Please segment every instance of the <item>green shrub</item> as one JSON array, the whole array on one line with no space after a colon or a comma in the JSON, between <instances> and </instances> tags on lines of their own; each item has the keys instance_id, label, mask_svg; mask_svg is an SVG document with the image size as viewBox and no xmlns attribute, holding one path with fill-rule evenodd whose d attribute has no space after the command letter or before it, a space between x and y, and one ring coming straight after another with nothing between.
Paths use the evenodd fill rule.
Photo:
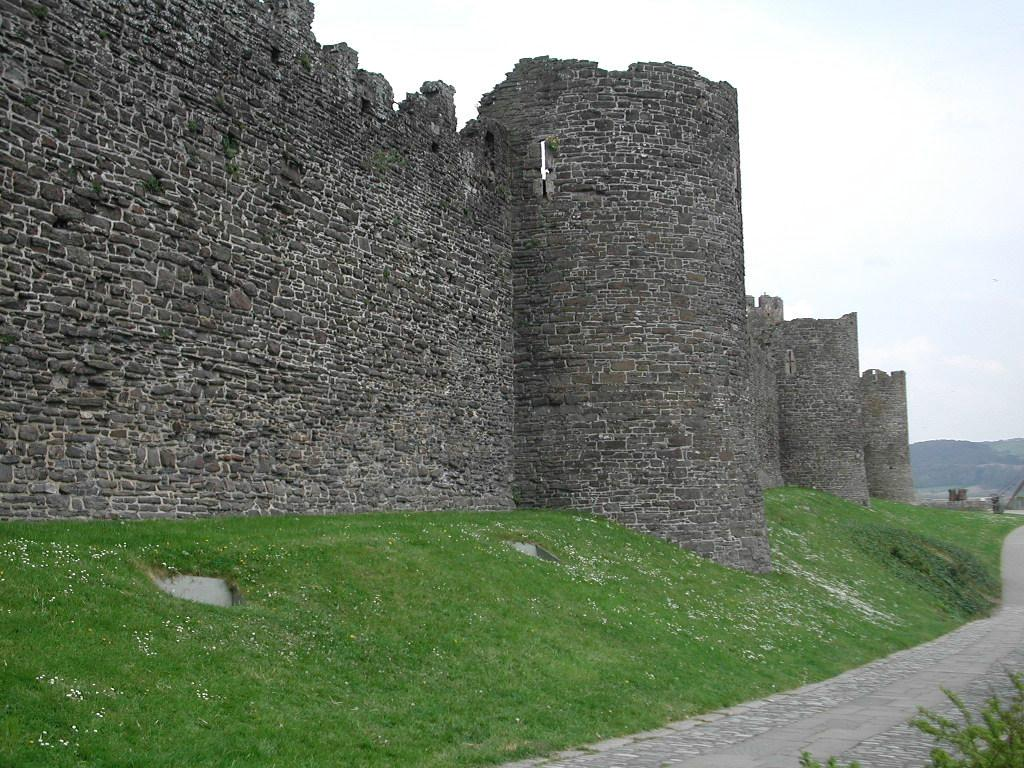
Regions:
<instances>
[{"instance_id":1,"label":"green shrub","mask_svg":"<svg viewBox=\"0 0 1024 768\"><path fill-rule=\"evenodd\" d=\"M240 153L240 142L237 137L226 132L222 137L222 149L225 157L229 160L233 159Z\"/></svg>"},{"instance_id":2,"label":"green shrub","mask_svg":"<svg viewBox=\"0 0 1024 768\"><path fill-rule=\"evenodd\" d=\"M835 757L830 757L824 766L813 758L807 751L801 752L800 763L801 768L844 768L837 761ZM846 768L861 768L859 763L854 762L845 767Z\"/></svg>"},{"instance_id":3,"label":"green shrub","mask_svg":"<svg viewBox=\"0 0 1024 768\"><path fill-rule=\"evenodd\" d=\"M922 708L912 724L924 733L934 736L937 741L949 744L962 757L957 757L938 746L931 751L931 767L936 768L1019 768L1024 765L1024 673L1014 673L1009 675L1015 691L1005 706L994 694L985 703L977 717L972 714L959 696L948 690L942 689L963 718L962 723Z\"/></svg>"},{"instance_id":4,"label":"green shrub","mask_svg":"<svg viewBox=\"0 0 1024 768\"><path fill-rule=\"evenodd\" d=\"M370 169L377 175L383 175L393 168L402 167L407 167L408 163L407 159L400 151L393 149L386 149L382 148L376 152L369 160Z\"/></svg>"},{"instance_id":5,"label":"green shrub","mask_svg":"<svg viewBox=\"0 0 1024 768\"><path fill-rule=\"evenodd\" d=\"M1021 768L1024 764L1024 673L1011 673L1010 677L1015 691L1005 706L994 694L985 702L978 715L973 715L959 696L948 689L942 689L960 714L962 722L938 714L923 708L919 708L919 716L910 723L921 731L934 737L937 742L950 745L953 754L939 745L931 750L929 768ZM824 767L806 751L801 753L800 768L860 768L859 764L854 762L845 767L840 765L834 757L830 757Z\"/></svg>"}]
</instances>

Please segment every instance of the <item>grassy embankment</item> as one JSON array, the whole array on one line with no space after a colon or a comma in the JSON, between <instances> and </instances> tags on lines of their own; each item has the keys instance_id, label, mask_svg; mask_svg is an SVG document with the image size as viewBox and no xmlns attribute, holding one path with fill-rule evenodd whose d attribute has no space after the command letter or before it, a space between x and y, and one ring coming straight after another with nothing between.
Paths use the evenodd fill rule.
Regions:
<instances>
[{"instance_id":1,"label":"grassy embankment","mask_svg":"<svg viewBox=\"0 0 1024 768\"><path fill-rule=\"evenodd\" d=\"M631 732L816 680L947 631L989 608L998 590L999 542L1019 519L880 503L867 510L815 492L784 488L767 494L776 573L761 577L727 570L665 543L583 515L537 511L128 523L0 525L0 766L464 766L489 764ZM245 605L222 609L179 601L156 590L145 571L153 567L230 577L245 592ZM528 558L507 546L508 539L537 542L560 556L560 565Z\"/></svg>"}]
</instances>

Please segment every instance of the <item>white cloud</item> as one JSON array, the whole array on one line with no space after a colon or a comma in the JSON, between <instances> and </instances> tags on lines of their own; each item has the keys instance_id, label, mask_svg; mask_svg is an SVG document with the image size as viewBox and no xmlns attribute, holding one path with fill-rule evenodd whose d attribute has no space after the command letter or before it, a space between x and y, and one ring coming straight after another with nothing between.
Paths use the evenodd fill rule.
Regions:
<instances>
[{"instance_id":1,"label":"white cloud","mask_svg":"<svg viewBox=\"0 0 1024 768\"><path fill-rule=\"evenodd\" d=\"M783 295L784 309L784 315L785 319L790 320L800 318L820 318L821 314L817 310L813 304L803 301L786 301L786 297Z\"/></svg>"},{"instance_id":2,"label":"white cloud","mask_svg":"<svg viewBox=\"0 0 1024 768\"><path fill-rule=\"evenodd\" d=\"M910 370L927 368L934 364L937 358L938 346L929 336L914 336L906 339L896 339L884 344L863 344L860 351L861 369L876 368L883 370Z\"/></svg>"}]
</instances>

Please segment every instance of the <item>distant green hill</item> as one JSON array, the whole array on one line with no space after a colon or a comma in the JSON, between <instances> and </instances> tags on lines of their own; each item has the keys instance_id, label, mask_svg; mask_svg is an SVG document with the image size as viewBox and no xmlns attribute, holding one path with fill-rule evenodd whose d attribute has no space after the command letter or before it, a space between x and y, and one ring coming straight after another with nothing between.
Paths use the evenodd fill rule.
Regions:
<instances>
[{"instance_id":1,"label":"distant green hill","mask_svg":"<svg viewBox=\"0 0 1024 768\"><path fill-rule=\"evenodd\" d=\"M972 495L984 495L1005 492L1024 478L1024 438L986 442L976 442L952 440L937 440L915 443L910 446L911 461L915 488L920 489L963 487L970 489Z\"/></svg>"},{"instance_id":2,"label":"distant green hill","mask_svg":"<svg viewBox=\"0 0 1024 768\"><path fill-rule=\"evenodd\" d=\"M998 451L1012 455L1024 460L1024 438L1018 438L1014 439L1002 440L990 443L991 446Z\"/></svg>"}]
</instances>

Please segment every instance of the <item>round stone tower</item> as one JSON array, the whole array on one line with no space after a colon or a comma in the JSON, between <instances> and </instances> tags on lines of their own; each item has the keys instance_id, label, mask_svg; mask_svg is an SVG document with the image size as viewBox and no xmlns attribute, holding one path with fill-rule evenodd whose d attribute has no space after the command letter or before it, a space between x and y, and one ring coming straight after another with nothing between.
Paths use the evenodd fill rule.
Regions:
<instances>
[{"instance_id":1,"label":"round stone tower","mask_svg":"<svg viewBox=\"0 0 1024 768\"><path fill-rule=\"evenodd\" d=\"M871 497L914 503L915 497L910 462L906 388L906 375L904 371L894 371L890 374L880 370L872 369L864 372L860 379L864 427L864 451L868 486Z\"/></svg>"},{"instance_id":2,"label":"round stone tower","mask_svg":"<svg viewBox=\"0 0 1024 768\"><path fill-rule=\"evenodd\" d=\"M481 113L508 128L514 164L512 199L514 325L516 362L515 481L522 504L584 508L677 543L728 565L758 571L769 569L768 544L750 430L749 353L746 330L736 93L729 84L708 81L691 69L667 64L635 64L620 73L601 70L594 62L526 59L482 102Z\"/></svg>"},{"instance_id":3,"label":"round stone tower","mask_svg":"<svg viewBox=\"0 0 1024 768\"><path fill-rule=\"evenodd\" d=\"M819 489L858 503L868 504L868 492L864 461L864 435L861 404L856 312L834 319L796 319L783 323L776 371L779 409L780 463L783 480L787 484Z\"/></svg>"}]
</instances>

